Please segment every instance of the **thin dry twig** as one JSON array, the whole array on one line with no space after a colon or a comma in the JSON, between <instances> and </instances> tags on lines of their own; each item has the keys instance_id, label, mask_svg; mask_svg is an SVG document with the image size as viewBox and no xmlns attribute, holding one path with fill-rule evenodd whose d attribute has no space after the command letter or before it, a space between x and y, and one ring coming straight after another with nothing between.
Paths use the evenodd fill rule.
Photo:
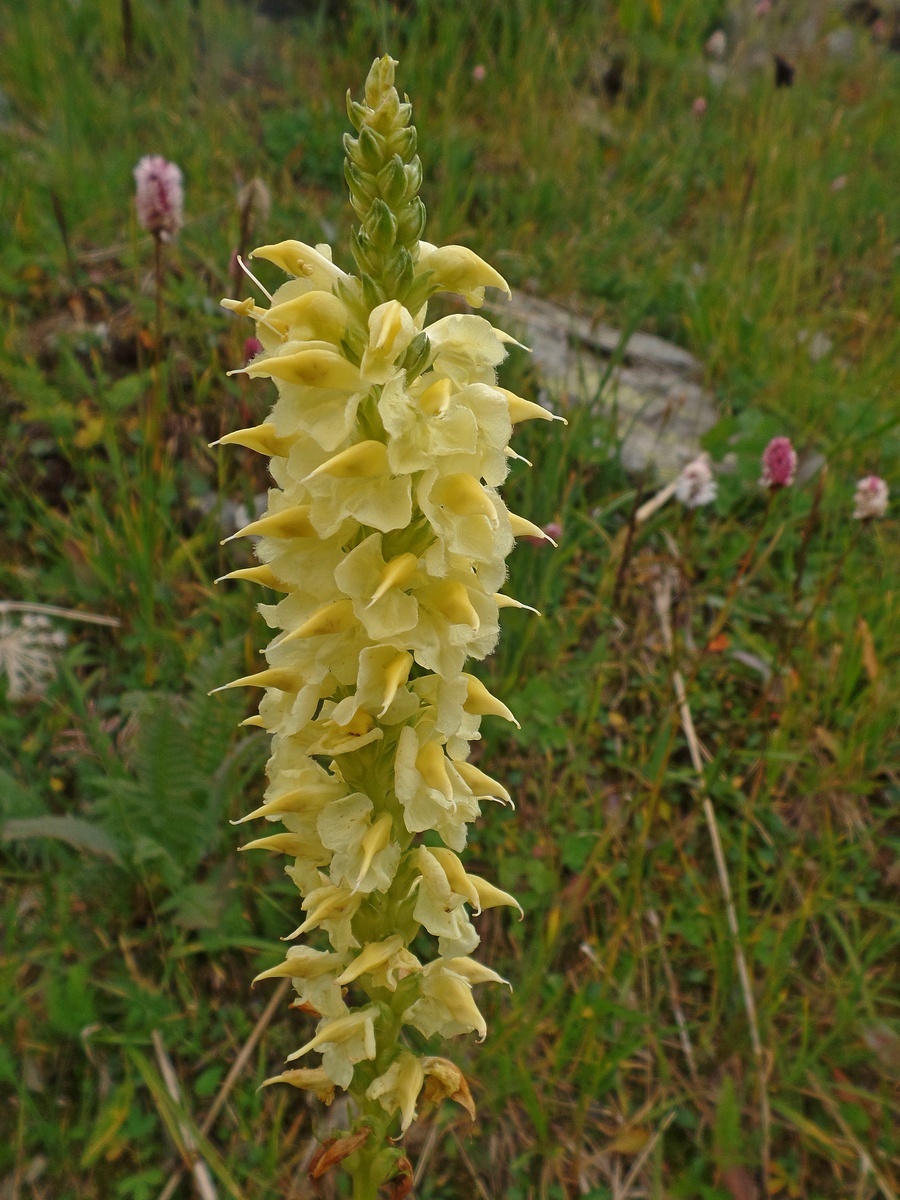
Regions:
<instances>
[{"instance_id":1,"label":"thin dry twig","mask_svg":"<svg viewBox=\"0 0 900 1200\"><path fill-rule=\"evenodd\" d=\"M657 913L652 909L646 909L646 916L655 933L660 953L660 957L670 993L670 1002L678 1029L680 1043L693 1081L695 1085L699 1082L695 1058L675 976L665 946Z\"/></svg>"},{"instance_id":2,"label":"thin dry twig","mask_svg":"<svg viewBox=\"0 0 900 1200\"><path fill-rule=\"evenodd\" d=\"M421 1152L419 1155L414 1176L414 1186L418 1186L424 1176L429 1161L435 1145L439 1131L439 1126L436 1118L432 1123Z\"/></svg>"},{"instance_id":3,"label":"thin dry twig","mask_svg":"<svg viewBox=\"0 0 900 1200\"><path fill-rule=\"evenodd\" d=\"M191 1171L201 1200L219 1200L208 1166L202 1158L195 1139L187 1122L179 1122L179 1130L186 1152L191 1156ZM167 1053L159 1031L153 1030L151 1036L158 1065L167 1090L175 1105L181 1105L180 1087L174 1067Z\"/></svg>"},{"instance_id":4,"label":"thin dry twig","mask_svg":"<svg viewBox=\"0 0 900 1200\"><path fill-rule=\"evenodd\" d=\"M674 1111L669 1113L660 1126L648 1141L635 1160L625 1180L621 1191L615 1191L615 1200L626 1200L647 1160L654 1149L657 1143L674 1119L676 1115Z\"/></svg>"},{"instance_id":5,"label":"thin dry twig","mask_svg":"<svg viewBox=\"0 0 900 1200\"><path fill-rule=\"evenodd\" d=\"M283 979L277 987L247 1040L236 1057L200 1127L200 1132L204 1137L208 1134L226 1101L234 1084L246 1065L258 1042L285 996L291 984L290 979ZM179 1165L170 1177L158 1200L170 1200L179 1184L184 1172L184 1165Z\"/></svg>"},{"instance_id":6,"label":"thin dry twig","mask_svg":"<svg viewBox=\"0 0 900 1200\"><path fill-rule=\"evenodd\" d=\"M677 477L668 484L637 509L635 516L635 524L641 524L647 520L666 503L674 495L678 480Z\"/></svg>"},{"instance_id":7,"label":"thin dry twig","mask_svg":"<svg viewBox=\"0 0 900 1200\"><path fill-rule=\"evenodd\" d=\"M39 603L10 601L0 601L0 614L11 612L24 612L81 621L85 623L115 627L121 627L121 622L118 618L106 616Z\"/></svg>"},{"instance_id":8,"label":"thin dry twig","mask_svg":"<svg viewBox=\"0 0 900 1200\"><path fill-rule=\"evenodd\" d=\"M768 1061L760 1038L757 1014L750 975L743 949L730 880L714 807L704 783L701 748L694 726L681 672L676 669L673 673L673 681L683 730L688 744L692 765L698 777L697 786L711 842L733 947L757 1072L762 1140L762 1178L764 1195L769 1196L769 1179L771 1128L771 1116L768 1095ZM663 577L654 589L654 599L665 644L670 657L674 657L674 642L669 616L671 604L671 578Z\"/></svg>"},{"instance_id":9,"label":"thin dry twig","mask_svg":"<svg viewBox=\"0 0 900 1200\"><path fill-rule=\"evenodd\" d=\"M479 1194L483 1200L492 1200L492 1199L477 1173L473 1163L455 1129L451 1125L450 1132L455 1142L461 1158L477 1188Z\"/></svg>"},{"instance_id":10,"label":"thin dry twig","mask_svg":"<svg viewBox=\"0 0 900 1200\"><path fill-rule=\"evenodd\" d=\"M871 1155L866 1151L841 1113L839 1107L824 1090L814 1074L808 1070L807 1077L810 1087L838 1125L842 1134L852 1147L859 1158L862 1171L871 1173L885 1200L898 1200L897 1195L875 1165Z\"/></svg>"}]
</instances>

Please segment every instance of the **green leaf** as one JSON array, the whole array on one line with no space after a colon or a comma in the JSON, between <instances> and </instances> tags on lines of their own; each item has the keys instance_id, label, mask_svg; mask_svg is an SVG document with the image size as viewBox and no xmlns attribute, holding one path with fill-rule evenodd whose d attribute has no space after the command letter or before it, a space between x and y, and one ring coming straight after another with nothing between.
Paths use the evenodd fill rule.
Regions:
<instances>
[{"instance_id":1,"label":"green leaf","mask_svg":"<svg viewBox=\"0 0 900 1200\"><path fill-rule=\"evenodd\" d=\"M6 821L0 832L0 839L5 841L24 840L37 837L51 838L63 841L76 849L85 851L110 859L118 865L123 865L119 847L112 837L101 827L89 821L67 815L63 816L46 816Z\"/></svg>"},{"instance_id":2,"label":"green leaf","mask_svg":"<svg viewBox=\"0 0 900 1200\"><path fill-rule=\"evenodd\" d=\"M99 1159L114 1140L128 1117L135 1092L133 1081L130 1077L116 1087L99 1113L92 1131L81 1157L80 1166L84 1169L92 1166Z\"/></svg>"},{"instance_id":3,"label":"green leaf","mask_svg":"<svg viewBox=\"0 0 900 1200\"><path fill-rule=\"evenodd\" d=\"M191 883L180 889L158 909L162 913L172 911L175 923L186 929L214 929L219 928L223 909L229 896L220 883L207 881L202 883Z\"/></svg>"},{"instance_id":4,"label":"green leaf","mask_svg":"<svg viewBox=\"0 0 900 1200\"><path fill-rule=\"evenodd\" d=\"M86 1026L93 1024L97 1018L89 966L85 962L78 962L71 965L59 962L50 968L46 992L46 1005L49 1022L52 1029L62 1036L76 1038Z\"/></svg>"}]
</instances>

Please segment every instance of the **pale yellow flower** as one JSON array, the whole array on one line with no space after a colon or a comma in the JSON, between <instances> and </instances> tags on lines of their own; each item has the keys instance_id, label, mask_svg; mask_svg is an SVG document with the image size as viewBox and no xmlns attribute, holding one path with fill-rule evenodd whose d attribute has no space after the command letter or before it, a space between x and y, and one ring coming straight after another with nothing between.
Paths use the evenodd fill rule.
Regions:
<instances>
[{"instance_id":1,"label":"pale yellow flower","mask_svg":"<svg viewBox=\"0 0 900 1200\"><path fill-rule=\"evenodd\" d=\"M384 1074L376 1078L369 1086L365 1095L371 1099L377 1099L388 1113L399 1110L401 1114L401 1133L405 1132L416 1116L416 1102L425 1080L425 1073L420 1060L408 1052L402 1051Z\"/></svg>"}]
</instances>

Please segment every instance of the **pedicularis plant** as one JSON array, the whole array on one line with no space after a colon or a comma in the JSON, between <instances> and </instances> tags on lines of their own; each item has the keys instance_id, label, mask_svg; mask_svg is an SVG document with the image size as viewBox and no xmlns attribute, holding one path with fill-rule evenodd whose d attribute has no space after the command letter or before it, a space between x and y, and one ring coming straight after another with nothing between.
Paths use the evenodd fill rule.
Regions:
<instances>
[{"instance_id":1,"label":"pedicularis plant","mask_svg":"<svg viewBox=\"0 0 900 1200\"><path fill-rule=\"evenodd\" d=\"M264 688L256 723L273 736L265 803L245 818L280 822L285 829L248 844L288 855L287 873L302 895L302 919L290 937L316 940L289 947L286 960L257 978L290 977L298 996L293 1005L318 1018L315 1034L288 1061L319 1053L322 1063L285 1070L276 1080L314 1091L329 1104L337 1087L349 1091L357 1112L352 1130L322 1146L310 1167L316 1177L338 1161L351 1173L356 1200L375 1197L388 1179L397 1198L411 1187L411 1167L389 1138L408 1129L420 1100L454 1099L473 1112L469 1089L459 1069L443 1058L416 1053L403 1028L411 1027L424 1038L487 1032L471 989L500 977L469 957L480 940L470 917L516 900L466 869L459 857L482 800L511 804L508 791L467 760L483 716L515 717L464 666L468 658L484 659L498 641L500 608L524 606L502 594L506 558L517 535L542 536L540 529L507 510L497 492L515 455L508 445L514 423L551 414L497 386L495 371L513 340L476 315L454 314L425 326L427 300L437 292L454 292L479 308L487 286L510 291L501 275L464 246L435 247L421 240L426 214L418 193L422 175L410 105L394 90L394 61L384 56L369 71L363 103L347 101L356 136L345 136L345 174L358 224L351 237L357 276L335 266L329 247L287 241L255 251L291 275L264 309L250 300L225 305L254 319L263 350L244 370L275 381L279 397L267 422L221 439L269 455L273 480L266 513L237 534L256 538L259 565L230 573L285 594L260 610L276 633L265 652L268 668L228 685Z\"/></svg>"}]
</instances>

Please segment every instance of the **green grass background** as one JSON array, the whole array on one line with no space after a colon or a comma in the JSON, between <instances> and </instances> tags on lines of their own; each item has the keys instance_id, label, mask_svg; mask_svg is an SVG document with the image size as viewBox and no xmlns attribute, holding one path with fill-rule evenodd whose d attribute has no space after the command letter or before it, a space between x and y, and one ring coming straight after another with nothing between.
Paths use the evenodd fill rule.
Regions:
<instances>
[{"instance_id":1,"label":"green grass background","mask_svg":"<svg viewBox=\"0 0 900 1200\"><path fill-rule=\"evenodd\" d=\"M66 622L70 640L44 700L1 703L0 820L64 819L78 846L43 837L3 842L0 1022L0 1188L4 1197L152 1200L175 1167L178 1120L199 1123L267 1001L247 980L280 957L277 939L295 924L296 896L274 860L238 858L230 825L261 790L263 738L238 728L243 700L206 691L255 663L266 634L249 588L211 583L247 555L218 545L223 503L251 503L266 477L252 454L208 452L205 443L266 413L268 386L226 377L250 332L219 309L238 235L237 187L259 175L274 201L257 240L331 241L346 267L349 220L341 179L344 91L358 92L372 56L390 49L419 128L429 240L468 243L521 287L623 327L658 331L699 357L723 417L706 441L715 459L737 456L713 506L689 516L672 505L628 537L638 484L623 473L610 420L573 402L568 427L521 431L515 446L537 465L510 478L512 509L565 529L559 551L519 546L508 590L545 614L506 613L504 639L485 675L522 719L522 733L489 728L482 761L516 793L517 812L490 810L471 841L468 863L520 897L526 920L482 916L483 957L515 984L482 998L491 1031L485 1044L447 1047L471 1077L479 1120L444 1109L409 1132L410 1157L429 1156L416 1192L423 1200L608 1198L891 1197L899 1193L897 518L861 529L849 517L855 479L877 471L897 489L900 58L878 32L856 25L849 57L829 55L825 38L844 18L830 6L809 46L793 50L795 86L775 89L772 70L743 68L739 44L725 81L712 82L702 45L730 14L715 0L499 0L284 6L280 20L231 0L24 0L0 22L0 401L3 413L0 593L119 617L117 630ZM221 1196L308 1197L302 1162L323 1115L290 1089L255 1090L307 1033L309 1018L280 1010L203 1144ZM152 246L134 225L131 169L143 153L161 153L184 168L188 224L167 255L164 468L149 468L140 415L153 388ZM683 672L728 862L758 1012L772 1127L764 1134L747 1016L699 795L674 701L673 670ZM761 448L786 433L818 471L767 507L757 483ZM653 581L676 570L675 655L667 654L652 601ZM150 1043L158 1030L180 1073L182 1106L167 1103ZM773 49L792 44L785 4L767 14ZM502 381L533 398L538 381L516 359ZM821 332L832 349L813 362L809 340ZM774 672L766 684L748 654Z\"/></svg>"}]
</instances>

